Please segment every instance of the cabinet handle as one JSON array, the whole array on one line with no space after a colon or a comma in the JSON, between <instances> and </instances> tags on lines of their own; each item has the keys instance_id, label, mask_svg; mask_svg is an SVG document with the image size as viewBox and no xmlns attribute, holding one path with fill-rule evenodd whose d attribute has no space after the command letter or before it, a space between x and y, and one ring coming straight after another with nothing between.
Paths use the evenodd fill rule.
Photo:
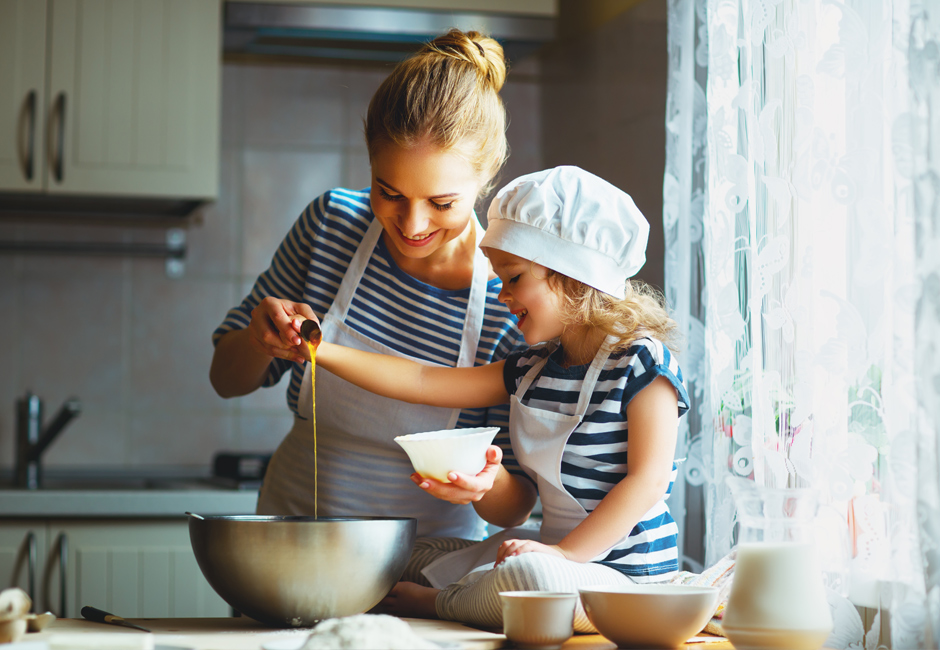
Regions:
<instances>
[{"instance_id":1,"label":"cabinet handle","mask_svg":"<svg viewBox=\"0 0 940 650\"><path fill-rule=\"evenodd\" d=\"M28 531L25 535L22 543L18 548L9 585L0 585L0 588L10 587L14 587L18 584L20 573L24 559L26 560L27 576L27 589L28 595L34 604L38 606L36 599L36 576L37 556L38 554L36 537L34 531Z\"/></svg>"},{"instance_id":2,"label":"cabinet handle","mask_svg":"<svg viewBox=\"0 0 940 650\"><path fill-rule=\"evenodd\" d=\"M58 550L58 555L60 590L60 597L59 612L54 612L60 618L66 618L67 592L68 547L68 539L66 533L60 532L52 548ZM44 593L45 609L52 610L49 600L50 594L50 588L51 568L55 561L53 555L50 551L46 564L44 578Z\"/></svg>"},{"instance_id":3,"label":"cabinet handle","mask_svg":"<svg viewBox=\"0 0 940 650\"><path fill-rule=\"evenodd\" d=\"M66 112L66 96L64 92L60 92L57 96L55 106L55 113L57 117L57 126L56 149L54 157L53 168L54 177L57 182L62 182L64 175L64 136Z\"/></svg>"},{"instance_id":4,"label":"cabinet handle","mask_svg":"<svg viewBox=\"0 0 940 650\"><path fill-rule=\"evenodd\" d=\"M67 589L68 548L68 539L66 533L60 533L58 538L60 573L60 612L59 616L63 618L67 616L66 611L67 597L66 599Z\"/></svg>"},{"instance_id":5,"label":"cabinet handle","mask_svg":"<svg viewBox=\"0 0 940 650\"><path fill-rule=\"evenodd\" d=\"M32 602L36 604L36 575L37 553L37 543L35 533L30 530L26 537L28 564L27 563L28 589L29 596Z\"/></svg>"},{"instance_id":6,"label":"cabinet handle","mask_svg":"<svg viewBox=\"0 0 940 650\"><path fill-rule=\"evenodd\" d=\"M24 174L26 181L33 181L35 161L35 132L37 101L37 94L35 90L31 90L27 96L26 107L28 118L27 145Z\"/></svg>"}]
</instances>

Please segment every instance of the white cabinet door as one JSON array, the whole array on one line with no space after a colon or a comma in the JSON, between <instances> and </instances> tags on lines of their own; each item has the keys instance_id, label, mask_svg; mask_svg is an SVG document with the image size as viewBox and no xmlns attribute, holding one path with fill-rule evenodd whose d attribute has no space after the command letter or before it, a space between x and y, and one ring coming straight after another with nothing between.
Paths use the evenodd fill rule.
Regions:
<instances>
[{"instance_id":1,"label":"white cabinet door","mask_svg":"<svg viewBox=\"0 0 940 650\"><path fill-rule=\"evenodd\" d=\"M43 189L45 139L46 75L46 0L0 0L0 189L22 192L38 192Z\"/></svg>"},{"instance_id":2,"label":"white cabinet door","mask_svg":"<svg viewBox=\"0 0 940 650\"><path fill-rule=\"evenodd\" d=\"M221 14L219 0L49 0L48 152L48 191L54 193L213 198L217 195L219 143L220 47Z\"/></svg>"},{"instance_id":3,"label":"white cabinet door","mask_svg":"<svg viewBox=\"0 0 940 650\"><path fill-rule=\"evenodd\" d=\"M218 596L205 579L195 559L189 538L188 521L106 519L102 520L0 520L0 588L18 586L32 595L36 613L49 610L61 617L78 618L83 605L89 605L126 617L226 617L231 615L231 607ZM62 584L66 587L63 604ZM33 578L30 582L30 565Z\"/></svg>"},{"instance_id":4,"label":"white cabinet door","mask_svg":"<svg viewBox=\"0 0 940 650\"><path fill-rule=\"evenodd\" d=\"M205 580L194 557L189 537L187 521L111 520L52 522L49 531L50 540L65 540L67 547L66 574L66 608L68 617L79 617L82 606L89 605L127 618L188 617L225 617L231 614L230 608L214 591ZM52 602L58 602L58 580L50 580ZM51 541L50 558L58 558L59 548Z\"/></svg>"}]
</instances>

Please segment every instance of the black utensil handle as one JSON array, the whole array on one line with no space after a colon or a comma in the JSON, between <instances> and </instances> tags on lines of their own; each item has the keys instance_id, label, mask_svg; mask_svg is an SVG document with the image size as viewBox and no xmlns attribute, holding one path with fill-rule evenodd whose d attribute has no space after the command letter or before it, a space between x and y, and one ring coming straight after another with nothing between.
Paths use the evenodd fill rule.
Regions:
<instances>
[{"instance_id":1,"label":"black utensil handle","mask_svg":"<svg viewBox=\"0 0 940 650\"><path fill-rule=\"evenodd\" d=\"M103 623L122 623L124 619L99 609L89 606L83 606L81 610L82 617L91 621Z\"/></svg>"}]
</instances>

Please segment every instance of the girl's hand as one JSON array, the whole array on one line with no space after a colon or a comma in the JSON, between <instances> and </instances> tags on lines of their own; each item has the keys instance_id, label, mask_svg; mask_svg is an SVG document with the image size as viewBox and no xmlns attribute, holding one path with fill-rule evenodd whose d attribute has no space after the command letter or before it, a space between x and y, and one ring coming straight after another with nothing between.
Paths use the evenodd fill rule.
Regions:
<instances>
[{"instance_id":1,"label":"girl's hand","mask_svg":"<svg viewBox=\"0 0 940 650\"><path fill-rule=\"evenodd\" d=\"M502 450L498 446L492 445L486 449L486 464L478 475L472 476L457 472L451 472L447 475L451 483L444 483L435 479L423 477L416 473L411 474L412 481L425 491L440 499L456 504L467 504L479 501L492 488L500 467L502 458Z\"/></svg>"},{"instance_id":2,"label":"girl's hand","mask_svg":"<svg viewBox=\"0 0 940 650\"><path fill-rule=\"evenodd\" d=\"M555 556L567 560L566 556L558 546L554 545L547 545L533 540L511 539L503 542L500 546L497 552L497 558L495 564L500 564L507 558L513 556L536 552Z\"/></svg>"},{"instance_id":3,"label":"girl's hand","mask_svg":"<svg viewBox=\"0 0 940 650\"><path fill-rule=\"evenodd\" d=\"M250 344L257 350L271 357L280 358L300 363L309 360L309 350L300 335L300 324L306 319L318 320L312 309L308 304L270 297L266 297L252 312L248 328Z\"/></svg>"}]
</instances>

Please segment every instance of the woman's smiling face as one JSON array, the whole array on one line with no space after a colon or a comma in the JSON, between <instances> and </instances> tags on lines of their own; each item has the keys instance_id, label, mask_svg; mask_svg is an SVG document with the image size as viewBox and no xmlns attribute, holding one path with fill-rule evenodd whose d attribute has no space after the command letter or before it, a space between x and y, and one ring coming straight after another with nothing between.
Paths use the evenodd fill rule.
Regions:
<instances>
[{"instance_id":1,"label":"woman's smiling face","mask_svg":"<svg viewBox=\"0 0 940 650\"><path fill-rule=\"evenodd\" d=\"M498 297L518 319L517 326L524 336L526 343L530 345L560 337L565 329L561 319L562 299L559 291L547 279L551 272L545 267L515 255L493 248L486 248L487 255L496 273L500 277L503 286Z\"/></svg>"},{"instance_id":2,"label":"woman's smiling face","mask_svg":"<svg viewBox=\"0 0 940 650\"><path fill-rule=\"evenodd\" d=\"M385 230L388 242L394 246L394 251L407 258L416 259L429 258L466 233L470 233L470 221L476 199L483 184L469 162L454 152L424 143L405 148L391 143L385 143L374 151L371 162L372 173L371 202L373 211Z\"/></svg>"}]
</instances>

